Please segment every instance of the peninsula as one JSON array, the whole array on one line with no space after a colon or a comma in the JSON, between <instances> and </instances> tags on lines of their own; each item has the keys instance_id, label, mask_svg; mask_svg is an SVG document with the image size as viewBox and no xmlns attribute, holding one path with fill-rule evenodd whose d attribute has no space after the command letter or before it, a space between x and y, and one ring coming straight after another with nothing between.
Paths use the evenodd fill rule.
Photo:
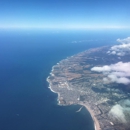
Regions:
<instances>
[{"instance_id":1,"label":"peninsula","mask_svg":"<svg viewBox=\"0 0 130 130\"><path fill-rule=\"evenodd\" d=\"M130 75L123 77L120 76L120 73L124 73L121 70L116 70L119 66L121 64L129 63L130 59L130 54L128 53L125 55L120 55L113 54L112 47L105 46L98 48L90 49L72 56L61 61L54 66L53 67L51 73L47 79L50 88L53 92L58 93L58 99L59 105L64 105L79 104L85 106L90 113L93 119L95 126L95 130L130 130L130 124L129 126L130 118L130 84L129 79ZM118 77L112 77L113 75ZM116 75L118 72L118 76ZM114 69L115 66L115 71Z\"/></svg>"}]
</instances>

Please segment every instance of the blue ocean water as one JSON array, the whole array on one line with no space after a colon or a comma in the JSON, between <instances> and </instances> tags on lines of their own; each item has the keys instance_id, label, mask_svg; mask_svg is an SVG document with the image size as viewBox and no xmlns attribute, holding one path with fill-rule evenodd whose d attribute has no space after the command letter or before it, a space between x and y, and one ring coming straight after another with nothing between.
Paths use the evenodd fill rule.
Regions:
<instances>
[{"instance_id":1,"label":"blue ocean water","mask_svg":"<svg viewBox=\"0 0 130 130\"><path fill-rule=\"evenodd\" d=\"M113 45L116 41L117 38L125 38L130 34L127 32L119 32L107 31L109 32L101 31L97 32L97 31L58 31L24 30L0 30L0 130L51 130L55 129L62 130L94 130L93 122L91 117L87 110L84 107L81 112L77 113L76 112L80 107L79 105L65 106L65 107L57 105L57 94L51 92L48 88L48 84L46 80L51 70L52 66L61 60L67 57L90 48L103 46L104 45Z\"/></svg>"}]
</instances>

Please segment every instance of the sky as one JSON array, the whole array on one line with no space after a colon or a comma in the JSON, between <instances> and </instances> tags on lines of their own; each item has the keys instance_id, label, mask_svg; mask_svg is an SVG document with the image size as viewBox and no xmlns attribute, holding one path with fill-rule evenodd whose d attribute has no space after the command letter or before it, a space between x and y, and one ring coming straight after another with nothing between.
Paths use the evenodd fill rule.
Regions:
<instances>
[{"instance_id":1,"label":"sky","mask_svg":"<svg viewBox=\"0 0 130 130\"><path fill-rule=\"evenodd\" d=\"M95 29L104 28L109 29L113 28L115 29L122 28L129 29L130 27L130 16L129 18L130 11L129 4L130 6L130 1L128 0L24 0L20 1L16 0L1 0L0 3L0 28L36 28L47 29L51 28L55 29L59 28L60 29Z\"/></svg>"}]
</instances>

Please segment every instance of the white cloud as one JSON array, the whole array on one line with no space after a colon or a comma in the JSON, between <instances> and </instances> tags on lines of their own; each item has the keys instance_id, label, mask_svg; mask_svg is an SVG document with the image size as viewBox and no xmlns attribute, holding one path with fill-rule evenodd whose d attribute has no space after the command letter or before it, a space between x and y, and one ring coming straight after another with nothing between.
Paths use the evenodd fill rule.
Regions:
<instances>
[{"instance_id":1,"label":"white cloud","mask_svg":"<svg viewBox=\"0 0 130 130\"><path fill-rule=\"evenodd\" d=\"M109 75L108 74L108 78L109 78L111 82L121 83L126 85L130 83L130 79L129 79L125 77L118 77L115 75L111 75L113 74Z\"/></svg>"},{"instance_id":2,"label":"white cloud","mask_svg":"<svg viewBox=\"0 0 130 130\"><path fill-rule=\"evenodd\" d=\"M123 112L123 107L121 105L117 104L118 105L113 106L109 113L109 116L111 116L111 118L117 119L119 121L123 123L127 123L126 122L125 116Z\"/></svg>"},{"instance_id":3,"label":"white cloud","mask_svg":"<svg viewBox=\"0 0 130 130\"><path fill-rule=\"evenodd\" d=\"M100 67L95 67L91 68L91 71L102 72L106 77L102 80L105 82L109 82L107 81L112 82L119 83L126 84L124 85L130 84L130 62L122 63L124 62L117 62L119 63L108 65L107 65Z\"/></svg>"},{"instance_id":4,"label":"white cloud","mask_svg":"<svg viewBox=\"0 0 130 130\"><path fill-rule=\"evenodd\" d=\"M94 40L90 39L91 40L87 40L75 41L70 42L72 43L80 43L91 42L96 41L98 40Z\"/></svg>"},{"instance_id":5,"label":"white cloud","mask_svg":"<svg viewBox=\"0 0 130 130\"><path fill-rule=\"evenodd\" d=\"M107 65L106 65L102 67L94 67L90 70L100 72L111 71L111 67Z\"/></svg>"},{"instance_id":6,"label":"white cloud","mask_svg":"<svg viewBox=\"0 0 130 130\"><path fill-rule=\"evenodd\" d=\"M130 121L130 100L128 99L124 99L126 100L122 100L117 103L119 104L114 105L111 109L108 114L110 118L115 119L122 123L129 123Z\"/></svg>"},{"instance_id":7,"label":"white cloud","mask_svg":"<svg viewBox=\"0 0 130 130\"><path fill-rule=\"evenodd\" d=\"M116 40L119 42L123 44L127 44L130 43L130 37L128 37L124 39L120 39L120 38Z\"/></svg>"},{"instance_id":8,"label":"white cloud","mask_svg":"<svg viewBox=\"0 0 130 130\"><path fill-rule=\"evenodd\" d=\"M117 39L117 43L118 42L122 43L119 45L112 46L108 52L106 53L114 55L123 56L127 54L130 54L130 37L123 39Z\"/></svg>"}]
</instances>

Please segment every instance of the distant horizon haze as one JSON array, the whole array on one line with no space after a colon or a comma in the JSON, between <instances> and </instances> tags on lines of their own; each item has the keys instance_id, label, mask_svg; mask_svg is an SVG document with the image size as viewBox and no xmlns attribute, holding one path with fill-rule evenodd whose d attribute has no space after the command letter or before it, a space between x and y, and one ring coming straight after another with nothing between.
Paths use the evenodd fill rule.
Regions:
<instances>
[{"instance_id":1,"label":"distant horizon haze","mask_svg":"<svg viewBox=\"0 0 130 130\"><path fill-rule=\"evenodd\" d=\"M129 9L130 1L128 0L111 0L107 1L101 0L86 0L74 0L70 1L54 0L43 1L39 0L26 0L21 1L11 0L2 0L0 3L0 28L32 28L59 29L122 29L122 28L126 29L130 28L130 16L129 18L130 7Z\"/></svg>"}]
</instances>

